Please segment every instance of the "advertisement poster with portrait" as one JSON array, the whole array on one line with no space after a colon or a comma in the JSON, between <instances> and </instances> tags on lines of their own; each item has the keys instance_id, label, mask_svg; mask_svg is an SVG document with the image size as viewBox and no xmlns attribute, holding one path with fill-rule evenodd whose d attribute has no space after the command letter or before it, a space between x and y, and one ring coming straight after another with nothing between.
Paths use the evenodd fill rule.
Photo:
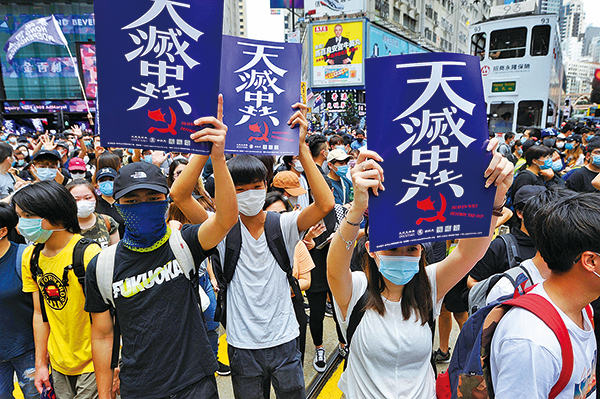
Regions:
<instances>
[{"instance_id":1,"label":"advertisement poster with portrait","mask_svg":"<svg viewBox=\"0 0 600 399\"><path fill-rule=\"evenodd\" d=\"M351 86L360 86L364 84L363 68L364 38L363 32L364 20L349 22L311 25L312 51L312 87Z\"/></svg>"},{"instance_id":2,"label":"advertisement poster with portrait","mask_svg":"<svg viewBox=\"0 0 600 399\"><path fill-rule=\"evenodd\" d=\"M96 55L96 48L95 43L77 43L77 55L78 59L80 76L81 76L88 100L96 98L97 88L97 78Z\"/></svg>"},{"instance_id":3,"label":"advertisement poster with portrait","mask_svg":"<svg viewBox=\"0 0 600 399\"><path fill-rule=\"evenodd\" d=\"M374 58L386 56L410 54L428 52L417 45L410 42L398 36L384 30L371 23L370 22L368 30L368 47L365 56L367 58Z\"/></svg>"}]
</instances>

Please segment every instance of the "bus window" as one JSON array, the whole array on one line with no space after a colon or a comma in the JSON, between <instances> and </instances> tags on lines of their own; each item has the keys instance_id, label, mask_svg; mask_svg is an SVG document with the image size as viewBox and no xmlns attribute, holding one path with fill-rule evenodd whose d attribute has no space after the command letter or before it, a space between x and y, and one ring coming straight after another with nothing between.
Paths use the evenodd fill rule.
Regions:
<instances>
[{"instance_id":1,"label":"bus window","mask_svg":"<svg viewBox=\"0 0 600 399\"><path fill-rule=\"evenodd\" d=\"M521 101L518 106L517 123L518 125L528 127L533 126L538 127L542 126L542 117L544 106L544 101L535 100L533 101Z\"/></svg>"},{"instance_id":2,"label":"bus window","mask_svg":"<svg viewBox=\"0 0 600 399\"><path fill-rule=\"evenodd\" d=\"M478 56L482 62L485 57L486 37L486 33L478 33L471 36L471 55Z\"/></svg>"},{"instance_id":3,"label":"bus window","mask_svg":"<svg viewBox=\"0 0 600 399\"><path fill-rule=\"evenodd\" d=\"M494 59L503 59L524 57L526 50L526 45L527 27L520 27L518 28L514 28L492 31L490 43L489 58Z\"/></svg>"},{"instance_id":4,"label":"bus window","mask_svg":"<svg viewBox=\"0 0 600 399\"><path fill-rule=\"evenodd\" d=\"M551 29L550 25L539 25L532 28L532 33L530 56L545 56L548 54L549 50L550 37Z\"/></svg>"},{"instance_id":5,"label":"bus window","mask_svg":"<svg viewBox=\"0 0 600 399\"><path fill-rule=\"evenodd\" d=\"M497 133L503 133L507 132L512 131L513 122L514 106L514 102L502 102L500 103L492 103L490 106L490 115L489 128L490 132Z\"/></svg>"}]
</instances>

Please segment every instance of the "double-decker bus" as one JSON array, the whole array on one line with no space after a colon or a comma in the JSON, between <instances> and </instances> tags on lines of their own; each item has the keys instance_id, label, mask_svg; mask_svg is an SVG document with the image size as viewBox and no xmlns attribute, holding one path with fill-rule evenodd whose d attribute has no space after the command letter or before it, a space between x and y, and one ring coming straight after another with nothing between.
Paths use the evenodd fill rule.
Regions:
<instances>
[{"instance_id":1,"label":"double-decker bus","mask_svg":"<svg viewBox=\"0 0 600 399\"><path fill-rule=\"evenodd\" d=\"M561 102L563 71L557 16L553 14L545 14L496 18L470 26L471 54L479 57L481 61L481 69L490 131L499 134L510 131L520 133L524 128L533 126L544 128L549 121L558 124L559 108Z\"/></svg>"}]
</instances>

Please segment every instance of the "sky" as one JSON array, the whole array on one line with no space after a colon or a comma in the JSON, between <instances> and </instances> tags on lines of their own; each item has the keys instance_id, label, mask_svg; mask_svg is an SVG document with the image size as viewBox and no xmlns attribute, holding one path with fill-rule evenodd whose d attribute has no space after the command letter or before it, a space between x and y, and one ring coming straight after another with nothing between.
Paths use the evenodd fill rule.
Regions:
<instances>
[{"instance_id":1,"label":"sky","mask_svg":"<svg viewBox=\"0 0 600 399\"><path fill-rule=\"evenodd\" d=\"M584 10L586 14L586 26L591 24L595 26L600 27L600 0L583 0L584 6ZM258 0L253 0L256 1Z\"/></svg>"}]
</instances>

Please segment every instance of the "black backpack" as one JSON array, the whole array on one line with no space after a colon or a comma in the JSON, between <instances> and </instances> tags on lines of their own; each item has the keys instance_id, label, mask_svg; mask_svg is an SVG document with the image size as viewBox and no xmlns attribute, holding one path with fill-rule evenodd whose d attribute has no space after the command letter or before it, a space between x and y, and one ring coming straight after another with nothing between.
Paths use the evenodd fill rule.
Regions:
<instances>
[{"instance_id":1,"label":"black backpack","mask_svg":"<svg viewBox=\"0 0 600 399\"><path fill-rule=\"evenodd\" d=\"M83 237L75 244L73 251L72 264L65 267L62 276L62 282L66 288L69 285L68 280L68 272L72 269L82 287L85 296L85 271L84 258L85 252L89 245L95 244L98 245L96 241ZM33 280L37 282L39 277L43 276L43 272L39 265L39 257L41 252L44 247L44 243L37 243L34 247L30 261L30 269ZM44 295L40 295L40 304L43 321L48 322L43 296Z\"/></svg>"},{"instance_id":2,"label":"black backpack","mask_svg":"<svg viewBox=\"0 0 600 399\"><path fill-rule=\"evenodd\" d=\"M304 310L303 297L297 280L292 274L292 266L286 248L280 223L280 214L276 212L267 212L265 221L264 232L270 251L283 271L286 273L289 284L294 294L292 301L297 320L300 327L301 352L304 352L302 343L305 339L307 321ZM227 301L227 288L233 277L240 256L242 241L240 220L228 233L225 244L224 265L221 267L220 257L217 251L211 257L214 272L219 284L219 290L217 298L217 304L215 312L215 321L220 322L226 329Z\"/></svg>"}]
</instances>

